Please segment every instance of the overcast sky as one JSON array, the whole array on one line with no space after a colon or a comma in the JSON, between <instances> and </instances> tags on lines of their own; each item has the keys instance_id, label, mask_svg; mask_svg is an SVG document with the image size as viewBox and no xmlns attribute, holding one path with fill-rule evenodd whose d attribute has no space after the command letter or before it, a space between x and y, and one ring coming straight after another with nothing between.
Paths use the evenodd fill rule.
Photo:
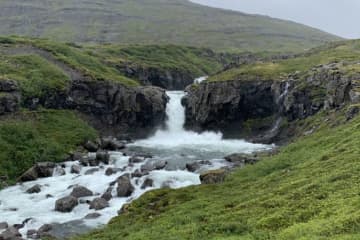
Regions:
<instances>
[{"instance_id":1,"label":"overcast sky","mask_svg":"<svg viewBox=\"0 0 360 240\"><path fill-rule=\"evenodd\" d=\"M191 1L216 7L219 7L237 10L247 13L254 13L266 15L278 18L291 20L318 28L331 33L347 38L360 38L360 0L191 0Z\"/></svg>"}]
</instances>

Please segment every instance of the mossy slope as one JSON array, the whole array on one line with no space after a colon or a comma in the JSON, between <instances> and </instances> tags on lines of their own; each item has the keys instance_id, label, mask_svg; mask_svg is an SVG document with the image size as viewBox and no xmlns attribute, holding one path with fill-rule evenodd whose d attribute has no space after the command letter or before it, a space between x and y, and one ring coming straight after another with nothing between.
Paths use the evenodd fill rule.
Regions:
<instances>
[{"instance_id":1,"label":"mossy slope","mask_svg":"<svg viewBox=\"0 0 360 240\"><path fill-rule=\"evenodd\" d=\"M303 54L300 54L293 58L282 60L264 61L251 64L246 64L227 70L212 76L207 81L220 81L243 80L284 80L290 73L298 72L299 75L306 76L306 74L311 68L321 64L325 64L342 61L347 62L343 69L351 73L359 69L360 55L360 40L354 40L352 41L344 41L330 44L317 48L311 50Z\"/></svg>"},{"instance_id":2,"label":"mossy slope","mask_svg":"<svg viewBox=\"0 0 360 240\"><path fill-rule=\"evenodd\" d=\"M228 177L224 183L216 185L207 185L197 186L176 190L161 190L150 192L132 203L123 214L112 220L108 226L91 234L75 239L168 239L287 239L360 239L360 177L359 173L360 145L360 117L346 124L341 116L324 116L328 119L334 119L325 123L324 118L319 115L307 120L307 124L310 120L312 124L319 123L318 130L315 134L304 137L282 149L279 154L265 159L257 164L235 172Z\"/></svg>"},{"instance_id":3,"label":"mossy slope","mask_svg":"<svg viewBox=\"0 0 360 240\"><path fill-rule=\"evenodd\" d=\"M70 111L60 110L41 110L36 112L24 111L4 117L0 121L0 176L5 176L8 183L13 183L19 175L32 166L34 163L48 161L55 162L64 161L70 152L77 149L75 148L89 140L94 139L97 135L96 131L83 121L74 113Z\"/></svg>"}]
</instances>

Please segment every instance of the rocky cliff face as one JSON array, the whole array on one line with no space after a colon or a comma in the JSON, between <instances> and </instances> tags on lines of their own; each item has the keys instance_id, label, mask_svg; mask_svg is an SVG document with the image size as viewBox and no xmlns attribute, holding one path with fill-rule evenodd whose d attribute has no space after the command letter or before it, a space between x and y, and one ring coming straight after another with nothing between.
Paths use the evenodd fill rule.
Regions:
<instances>
[{"instance_id":1,"label":"rocky cliff face","mask_svg":"<svg viewBox=\"0 0 360 240\"><path fill-rule=\"evenodd\" d=\"M96 128L101 130L102 134L114 134L128 132L132 133L141 129L140 133L146 135L147 132L163 122L166 116L166 104L168 100L164 89L150 86L140 87L127 87L121 84L105 81L96 81L84 78L79 80L72 81L69 87L62 92L55 92L49 93L40 99L28 97L21 100L21 95L14 81L0 81L0 115L3 114L17 111L21 104L25 107L34 110L41 106L46 108L59 109L73 109L79 112Z\"/></svg>"},{"instance_id":2,"label":"rocky cliff face","mask_svg":"<svg viewBox=\"0 0 360 240\"><path fill-rule=\"evenodd\" d=\"M236 81L214 82L205 82L196 86L192 86L187 88L188 95L183 99L183 104L186 108L186 123L189 128L198 129L218 129L241 133L243 137L251 138L256 136L257 140L263 142L271 141L276 138L276 133L283 119L291 122L297 119L303 119L315 114L323 109L335 109L340 108L348 104L353 104L360 103L359 81L360 77L355 75L350 76L341 70L341 63L335 64L323 65L314 68L304 76L299 76L299 73L290 74L286 79L280 81L272 80L266 80L248 81L245 79ZM265 138L270 134L270 139Z\"/></svg>"}]
</instances>

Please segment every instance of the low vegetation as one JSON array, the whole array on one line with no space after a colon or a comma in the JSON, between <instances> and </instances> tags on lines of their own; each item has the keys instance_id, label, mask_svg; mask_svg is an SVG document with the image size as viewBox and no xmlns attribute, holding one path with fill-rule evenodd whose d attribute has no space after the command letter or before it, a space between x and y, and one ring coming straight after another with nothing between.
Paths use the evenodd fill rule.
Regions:
<instances>
[{"instance_id":1,"label":"low vegetation","mask_svg":"<svg viewBox=\"0 0 360 240\"><path fill-rule=\"evenodd\" d=\"M125 208L124 212L118 217L114 218L106 228L75 239L79 240L92 239L213 239L282 239L286 240L297 239L360 239L360 216L359 193L360 178L359 174L360 138L360 117L346 123L340 113L325 114L323 113L305 120L300 124L305 127L309 125L318 127L318 131L312 135L306 136L287 146L282 148L277 155L263 159L260 163L236 171L227 177L226 181L221 184L195 186L177 190L166 189L149 192Z\"/></svg>"},{"instance_id":2,"label":"low vegetation","mask_svg":"<svg viewBox=\"0 0 360 240\"><path fill-rule=\"evenodd\" d=\"M284 60L278 60L262 62L257 62L253 64L245 64L238 67L227 70L212 76L207 81L218 81L241 80L282 80L288 77L289 74L296 73L301 76L306 76L306 73L313 67L323 64L344 61L344 69L350 73L354 72L359 69L360 55L360 40L355 40L353 41L347 41L329 44L325 46L313 49L304 54L301 54L296 57Z\"/></svg>"},{"instance_id":3,"label":"low vegetation","mask_svg":"<svg viewBox=\"0 0 360 240\"><path fill-rule=\"evenodd\" d=\"M62 110L40 110L38 111L23 111L19 113L1 118L0 121L0 176L5 176L7 183L14 183L17 177L37 162L51 161L54 162L64 161L70 152L76 149L76 147L89 140L94 139L98 133L78 117L74 112Z\"/></svg>"},{"instance_id":4,"label":"low vegetation","mask_svg":"<svg viewBox=\"0 0 360 240\"><path fill-rule=\"evenodd\" d=\"M283 52L292 51L301 52L305 50L322 44L331 41L339 40L340 38L313 28L292 22L272 18L264 16L246 14L238 12L222 10L199 5L186 0L133 0L111 1L100 0L76 1L68 1L48 0L46 5L42 0L15 2L11 0L1 0L0 5L0 34L5 35L14 34L24 36L42 37L60 41L92 43L151 44L165 45L172 44L206 47L223 51L260 51Z\"/></svg>"}]
</instances>

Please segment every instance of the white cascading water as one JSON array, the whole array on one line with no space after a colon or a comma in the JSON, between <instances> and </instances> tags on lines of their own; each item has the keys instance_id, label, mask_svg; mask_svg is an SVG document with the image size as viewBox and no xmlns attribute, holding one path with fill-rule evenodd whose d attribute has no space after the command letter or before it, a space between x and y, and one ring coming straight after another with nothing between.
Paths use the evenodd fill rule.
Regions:
<instances>
[{"instance_id":1,"label":"white cascading water","mask_svg":"<svg viewBox=\"0 0 360 240\"><path fill-rule=\"evenodd\" d=\"M185 93L181 91L172 91L167 93L170 98L167 108L168 119L166 123L167 127L165 130L158 130L155 135L147 139L137 141L129 146L129 150L138 153L150 153L154 158L144 160L149 162L168 161L167 169L151 171L149 175L138 178L132 178L131 181L136 190L130 197L124 198L116 197L116 185L113 191L113 197L109 202L109 207L99 211L90 210L88 204L78 204L71 213L62 213L54 211L56 200L69 195L72 190L69 186L78 185L84 186L97 194L101 194L105 192L109 184L125 173L132 173L141 168L142 163L129 164L129 157L125 156L120 152L111 152L111 161L109 165L101 165L96 172L90 175L84 173L94 167L83 167L80 174L71 174L70 169L73 164L79 164L79 162L66 162L65 175L46 178L13 186L0 191L0 222L5 221L11 225L21 223L26 219L30 219L20 231L25 238L28 229L37 229L44 224L55 223L63 224L75 220L79 220L78 224L93 228L106 224L111 218L117 215L117 211L125 204L139 197L147 191L165 186L177 188L200 184L199 173L203 171L220 168L229 165L223 158L226 154L237 153L247 153L269 149L273 146L258 144L252 144L242 140L224 140L221 133L210 132L198 133L184 130L185 114L184 108L181 104L181 100ZM202 160L210 160L194 173L185 170L186 163L196 162ZM25 191L36 184L41 185L41 193L29 194ZM123 170L111 176L106 176L105 171L108 167L119 168ZM147 177L153 179L154 185L145 189L140 188ZM95 212L102 214L99 218L91 220L83 218L88 214ZM82 198L82 200L91 200L99 196L95 196ZM64 227L64 237L68 228Z\"/></svg>"},{"instance_id":2,"label":"white cascading water","mask_svg":"<svg viewBox=\"0 0 360 240\"><path fill-rule=\"evenodd\" d=\"M185 110L181 103L181 99L186 95L183 91L168 91L167 94L170 99L167 108L167 113L168 119L166 123L166 129L157 131L153 137L135 142L135 146L163 149L169 148L174 149L184 149L197 150L222 153L222 154L239 153L249 153L268 149L272 146L260 144L254 144L241 140L231 139L227 140L223 139L223 135L219 133L207 131L202 133L198 133L191 131L184 130L185 116Z\"/></svg>"}]
</instances>

